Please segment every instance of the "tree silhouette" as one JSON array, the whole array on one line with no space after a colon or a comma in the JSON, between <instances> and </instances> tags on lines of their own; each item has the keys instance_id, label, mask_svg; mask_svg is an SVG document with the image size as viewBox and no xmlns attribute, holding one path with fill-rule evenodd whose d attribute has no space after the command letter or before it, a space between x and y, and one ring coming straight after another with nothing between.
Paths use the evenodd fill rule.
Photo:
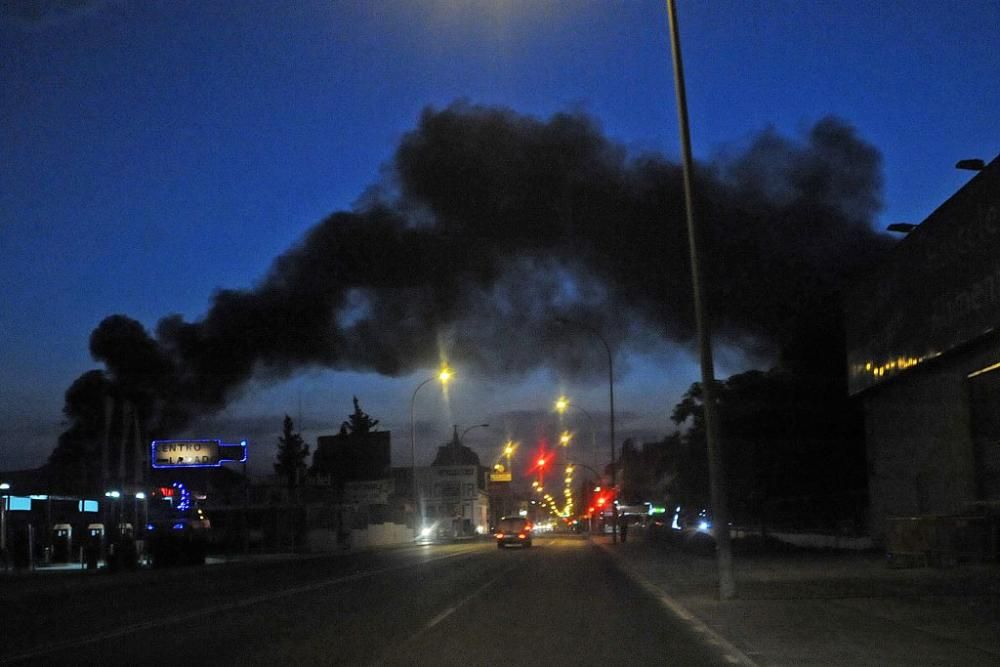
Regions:
<instances>
[{"instance_id":1,"label":"tree silhouette","mask_svg":"<svg viewBox=\"0 0 1000 667\"><path fill-rule=\"evenodd\" d=\"M352 435L358 437L362 437L368 433L376 430L379 420L370 418L372 417L360 409L358 397L353 396L354 412L342 423L340 433L344 435Z\"/></svg>"},{"instance_id":2,"label":"tree silhouette","mask_svg":"<svg viewBox=\"0 0 1000 667\"><path fill-rule=\"evenodd\" d=\"M294 424L290 416L285 415L284 419L282 436L278 438L278 450L274 467L277 474L286 478L289 490L297 487L306 470L305 460L309 454L309 447L304 441L300 434L294 431Z\"/></svg>"},{"instance_id":3,"label":"tree silhouette","mask_svg":"<svg viewBox=\"0 0 1000 667\"><path fill-rule=\"evenodd\" d=\"M721 440L732 514L740 521L757 521L778 512L782 520L818 526L858 513L864 500L866 479L862 413L859 403L850 400L837 377L773 369L767 372L748 371L719 382L716 394L719 407ZM695 382L674 409L670 419L686 429L663 441L658 472L672 478L672 495L682 504L708 506L708 479L702 386Z\"/></svg>"}]
</instances>

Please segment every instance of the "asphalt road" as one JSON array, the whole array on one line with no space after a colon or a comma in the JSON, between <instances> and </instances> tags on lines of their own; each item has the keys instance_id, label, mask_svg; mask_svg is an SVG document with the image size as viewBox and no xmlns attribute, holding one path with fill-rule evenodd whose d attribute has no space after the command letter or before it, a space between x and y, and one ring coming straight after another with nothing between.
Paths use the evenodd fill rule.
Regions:
<instances>
[{"instance_id":1,"label":"asphalt road","mask_svg":"<svg viewBox=\"0 0 1000 667\"><path fill-rule=\"evenodd\" d=\"M607 555L578 536L537 537L533 548L499 550L490 542L407 547L359 554L285 560L262 560L183 569L71 578L5 587L0 604L0 661L5 664L170 665L491 665L503 663L562 665L632 664L689 665L727 664L690 631L614 568Z\"/></svg>"}]
</instances>

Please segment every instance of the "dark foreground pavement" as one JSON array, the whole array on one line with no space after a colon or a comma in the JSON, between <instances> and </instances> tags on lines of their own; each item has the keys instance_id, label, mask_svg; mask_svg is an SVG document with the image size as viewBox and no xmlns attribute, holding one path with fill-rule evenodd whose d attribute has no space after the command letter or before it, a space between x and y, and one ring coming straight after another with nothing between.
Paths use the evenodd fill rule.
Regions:
<instances>
[{"instance_id":1,"label":"dark foreground pavement","mask_svg":"<svg viewBox=\"0 0 1000 667\"><path fill-rule=\"evenodd\" d=\"M748 665L1000 665L1000 564L963 564L950 569L890 569L878 553L804 552L738 554L733 559L738 599L723 602L718 599L716 559L710 555L699 555L631 536L627 544L613 544L603 535L592 540L614 557L620 569L660 598L662 604L704 636L735 653Z\"/></svg>"},{"instance_id":2,"label":"dark foreground pavement","mask_svg":"<svg viewBox=\"0 0 1000 667\"><path fill-rule=\"evenodd\" d=\"M32 576L0 581L0 664L59 665L449 665L460 667L509 663L528 665L726 665L734 660L710 645L617 569L610 556L581 536L538 536L532 549L498 550L491 542L413 547L336 556L238 562L218 566L86 576Z\"/></svg>"}]
</instances>

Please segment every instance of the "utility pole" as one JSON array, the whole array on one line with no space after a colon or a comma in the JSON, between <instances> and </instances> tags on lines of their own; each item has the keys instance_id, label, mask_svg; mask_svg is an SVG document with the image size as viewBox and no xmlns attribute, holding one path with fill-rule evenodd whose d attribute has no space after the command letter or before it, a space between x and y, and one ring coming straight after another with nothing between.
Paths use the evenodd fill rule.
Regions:
<instances>
[{"instance_id":1,"label":"utility pole","mask_svg":"<svg viewBox=\"0 0 1000 667\"><path fill-rule=\"evenodd\" d=\"M692 160L685 88L675 0L667 0L677 106L681 143L685 205L689 244L693 294L700 360L712 508L712 525L716 546L720 599L735 598L735 584L732 571L732 554L723 461L718 435L718 417L716 409L714 367L709 326L697 248L697 228L695 224L692 179Z\"/></svg>"}]
</instances>

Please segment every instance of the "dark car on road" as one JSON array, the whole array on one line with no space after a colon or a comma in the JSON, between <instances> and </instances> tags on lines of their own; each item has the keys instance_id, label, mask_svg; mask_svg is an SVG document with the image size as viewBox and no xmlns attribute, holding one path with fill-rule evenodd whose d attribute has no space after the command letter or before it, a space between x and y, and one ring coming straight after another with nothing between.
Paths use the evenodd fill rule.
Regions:
<instances>
[{"instance_id":1,"label":"dark car on road","mask_svg":"<svg viewBox=\"0 0 1000 667\"><path fill-rule=\"evenodd\" d=\"M498 548L502 548L513 545L518 545L524 547L531 547L532 541L532 525L529 520L523 517L502 517L497 525L495 533Z\"/></svg>"}]
</instances>

